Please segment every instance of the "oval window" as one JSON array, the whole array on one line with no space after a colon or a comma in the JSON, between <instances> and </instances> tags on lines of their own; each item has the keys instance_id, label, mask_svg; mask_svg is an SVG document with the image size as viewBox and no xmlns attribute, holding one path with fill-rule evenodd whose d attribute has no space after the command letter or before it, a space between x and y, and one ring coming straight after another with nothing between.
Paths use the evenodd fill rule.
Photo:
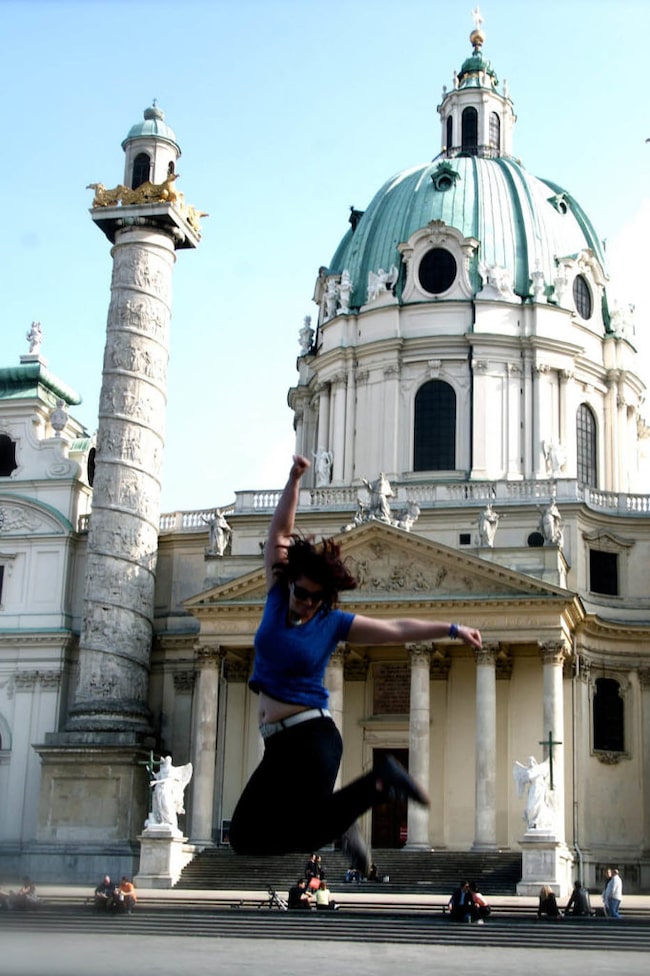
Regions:
<instances>
[{"instance_id":1,"label":"oval window","mask_svg":"<svg viewBox=\"0 0 650 976\"><path fill-rule=\"evenodd\" d=\"M583 275L577 275L573 284L573 293L576 310L579 316L584 320L589 320L592 316L592 300L591 291L587 282Z\"/></svg>"},{"instance_id":2,"label":"oval window","mask_svg":"<svg viewBox=\"0 0 650 976\"><path fill-rule=\"evenodd\" d=\"M436 295L447 291L454 283L457 272L457 264L455 258L448 250L441 248L434 248L426 253L420 263L418 273L420 285L426 292Z\"/></svg>"}]
</instances>

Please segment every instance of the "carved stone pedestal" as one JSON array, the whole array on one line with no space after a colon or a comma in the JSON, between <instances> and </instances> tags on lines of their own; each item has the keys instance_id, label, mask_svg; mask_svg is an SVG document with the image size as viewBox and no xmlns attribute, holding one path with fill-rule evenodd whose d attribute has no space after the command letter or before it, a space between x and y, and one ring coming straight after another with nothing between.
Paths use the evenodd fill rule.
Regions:
<instances>
[{"instance_id":1,"label":"carved stone pedestal","mask_svg":"<svg viewBox=\"0 0 650 976\"><path fill-rule=\"evenodd\" d=\"M148 794L147 777L142 764L148 753L129 742L130 735L88 733L55 733L47 736L48 743L36 746L42 762L40 801L36 841L30 854L30 866L40 881L55 881L64 878L91 884L108 872L113 877L124 874L130 877L137 863L138 849L137 836L147 808Z\"/></svg>"},{"instance_id":2,"label":"carved stone pedestal","mask_svg":"<svg viewBox=\"0 0 650 976\"><path fill-rule=\"evenodd\" d=\"M140 864L138 872L134 880L137 886L144 888L171 888L177 883L183 869L196 853L196 846L187 844L187 838L178 830L168 825L156 825L145 829L139 839L141 843Z\"/></svg>"},{"instance_id":3,"label":"carved stone pedestal","mask_svg":"<svg viewBox=\"0 0 650 976\"><path fill-rule=\"evenodd\" d=\"M528 830L520 842L522 849L522 878L517 885L517 894L524 896L538 896L542 885L550 885L556 896L566 897L572 888L572 869L573 857L566 844L557 840L553 832L538 830Z\"/></svg>"}]
</instances>

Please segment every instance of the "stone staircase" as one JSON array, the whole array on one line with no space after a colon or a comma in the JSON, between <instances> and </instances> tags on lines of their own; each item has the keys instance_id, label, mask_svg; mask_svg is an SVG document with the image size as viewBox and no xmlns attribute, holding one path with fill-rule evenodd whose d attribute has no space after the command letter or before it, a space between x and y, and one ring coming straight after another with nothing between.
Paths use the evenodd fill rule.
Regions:
<instances>
[{"instance_id":1,"label":"stone staircase","mask_svg":"<svg viewBox=\"0 0 650 976\"><path fill-rule=\"evenodd\" d=\"M514 895L521 876L521 854L512 852L473 852L373 850L373 858L380 874L389 876L390 881L372 885L372 889L387 894L416 893L450 895L462 877L475 881L480 891L487 895ZM177 890L242 890L265 889L269 885L285 892L302 874L309 854L296 854L274 857L236 856L229 847L205 849L188 864L176 886ZM329 886L341 891L348 863L346 857L338 850L320 850ZM371 885L364 882L364 889Z\"/></svg>"}]
</instances>

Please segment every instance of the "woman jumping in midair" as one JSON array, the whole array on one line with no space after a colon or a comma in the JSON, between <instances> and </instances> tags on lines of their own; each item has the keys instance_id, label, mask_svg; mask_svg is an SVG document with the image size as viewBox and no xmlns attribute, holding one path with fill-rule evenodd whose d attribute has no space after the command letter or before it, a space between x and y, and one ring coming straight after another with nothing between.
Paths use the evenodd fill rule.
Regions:
<instances>
[{"instance_id":1,"label":"woman jumping in midair","mask_svg":"<svg viewBox=\"0 0 650 976\"><path fill-rule=\"evenodd\" d=\"M310 465L305 458L295 455L288 480L274 513L265 550L267 597L263 615L255 640L255 662L249 685L259 696L259 720L265 755L244 790L231 819L230 844L238 854L267 855L316 850L338 838L354 866L367 873L368 854L356 821L370 807L400 796L427 806L428 796L393 757L388 757L379 767L333 793L342 753L342 738L328 710L328 692L324 685L325 668L339 641L361 644L392 644L455 637L476 648L482 647L480 631L448 622L412 619L374 619L336 609L338 593L357 586L341 559L339 546L328 538L317 545L293 534L301 478Z\"/></svg>"}]
</instances>

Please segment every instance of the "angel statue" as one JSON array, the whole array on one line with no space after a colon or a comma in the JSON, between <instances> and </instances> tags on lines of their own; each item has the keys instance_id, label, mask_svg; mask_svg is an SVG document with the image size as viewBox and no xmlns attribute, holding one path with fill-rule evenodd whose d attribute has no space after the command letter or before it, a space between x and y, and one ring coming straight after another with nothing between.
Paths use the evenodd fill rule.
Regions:
<instances>
[{"instance_id":1,"label":"angel statue","mask_svg":"<svg viewBox=\"0 0 650 976\"><path fill-rule=\"evenodd\" d=\"M152 810L146 822L145 827L164 825L171 827L173 831L178 831L177 815L185 812L183 798L184 791L192 776L193 767L191 763L176 767L172 766L172 756L161 757L159 770L149 784L153 787Z\"/></svg>"},{"instance_id":2,"label":"angel statue","mask_svg":"<svg viewBox=\"0 0 650 976\"><path fill-rule=\"evenodd\" d=\"M527 767L517 761L513 765L513 774L517 788L518 796L522 797L525 787L529 787L526 806L523 818L527 823L527 830L551 830L555 825L555 815L552 794L550 788L550 765L549 758L539 764L534 757L530 755Z\"/></svg>"}]
</instances>

